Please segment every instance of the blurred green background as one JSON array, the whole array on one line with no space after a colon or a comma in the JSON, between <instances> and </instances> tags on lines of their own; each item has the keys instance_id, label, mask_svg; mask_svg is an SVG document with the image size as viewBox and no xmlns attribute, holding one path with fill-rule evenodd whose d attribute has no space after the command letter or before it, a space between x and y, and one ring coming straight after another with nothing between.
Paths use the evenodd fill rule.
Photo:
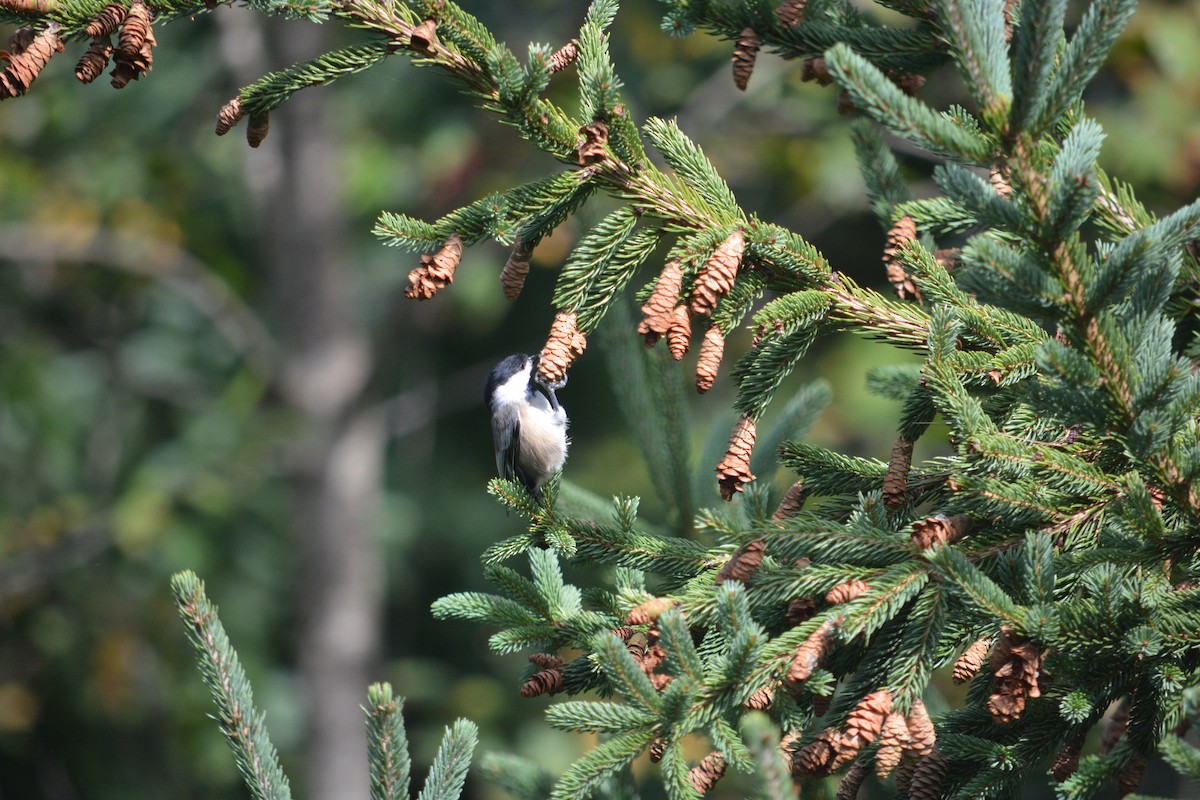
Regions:
<instances>
[{"instance_id":1,"label":"blurred green background","mask_svg":"<svg viewBox=\"0 0 1200 800\"><path fill-rule=\"evenodd\" d=\"M188 567L203 577L241 656L299 797L366 797L359 705L371 680L390 680L404 697L415 758L423 772L446 724L461 714L482 726L482 750L517 752L560 772L590 741L550 730L539 720L548 699L520 700L521 658L491 656L480 627L431 620L429 603L448 592L483 588L478 553L519 527L484 491L494 465L481 391L486 370L509 352L538 350L548 327L555 269L602 202L540 245L525 293L515 304L504 301L496 279L506 250L489 243L468 250L453 287L426 304L407 302L401 293L417 256L381 247L369 231L384 208L431 219L481 196L558 170L558 165L459 96L445 77L397 59L331 87L305 91L272 117L272 133L260 150L211 134L216 110L243 84L355 36L332 27L264 20L239 8L162 27L153 73L123 91L75 83L70 70L79 46L54 59L26 97L0 104L0 800L245 797L166 590L169 574ZM801 233L821 248L836 268L869 285L883 285L881 230L870 215L834 90L801 83L799 66L763 53L747 93L736 92L729 75L730 45L701 35L674 41L659 30L660 6L629 0L616 20L612 49L634 117L675 116L718 166L745 207ZM1200 177L1200 3L1146 2L1087 97L1108 134L1101 162L1160 212L1195 198ZM632 438L615 409L614 384L594 343L561 396L573 419L568 479L599 494L638 494L651 521L663 514ZM864 393L866 369L909 357L883 343L833 335L813 351L796 380L827 380L835 397L809 438L853 452L887 459L899 408ZM464 2L520 54L529 40L562 44L576 33L586 4L527 0L504 4ZM711 428L720 438L733 396L725 368L716 390L691 404L697 451ZM922 95L937 105L959 100L956 76L949 70L934 75ZM917 195L931 193L929 160L901 149ZM573 70L558 76L551 91L565 104L573 102ZM1179 792L1168 773L1151 771L1145 791ZM504 796L477 776L467 785L470 797ZM715 796L741 797L748 784L725 780ZM748 346L748 334L730 341L730 358ZM947 703L961 695L945 682Z\"/></svg>"}]
</instances>

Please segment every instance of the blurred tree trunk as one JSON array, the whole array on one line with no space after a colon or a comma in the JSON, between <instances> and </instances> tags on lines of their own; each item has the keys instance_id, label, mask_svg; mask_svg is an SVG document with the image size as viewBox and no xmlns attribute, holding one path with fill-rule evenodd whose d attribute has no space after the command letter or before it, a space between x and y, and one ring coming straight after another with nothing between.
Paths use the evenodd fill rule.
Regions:
<instances>
[{"instance_id":1,"label":"blurred tree trunk","mask_svg":"<svg viewBox=\"0 0 1200 800\"><path fill-rule=\"evenodd\" d=\"M263 243L274 326L279 334L283 354L278 383L281 400L299 415L303 431L290 463L298 553L296 594L298 666L309 703L303 769L306 796L318 800L351 800L370 796L365 735L360 706L379 654L382 605L382 558L371 528L380 504L385 427L380 412L360 409L362 392L373 362L353 306L354 272L348 261L338 165L340 144L332 133L326 92L302 91L271 116L271 132L261 147L247 156L247 180L262 220ZM326 32L319 27L222 16L225 55L241 85L321 51Z\"/></svg>"}]
</instances>

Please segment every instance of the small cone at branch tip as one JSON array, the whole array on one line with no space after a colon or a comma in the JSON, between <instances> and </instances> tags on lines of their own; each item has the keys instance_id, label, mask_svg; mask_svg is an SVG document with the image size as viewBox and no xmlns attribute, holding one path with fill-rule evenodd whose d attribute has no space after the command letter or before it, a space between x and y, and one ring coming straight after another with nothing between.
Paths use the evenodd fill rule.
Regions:
<instances>
[{"instance_id":1,"label":"small cone at branch tip","mask_svg":"<svg viewBox=\"0 0 1200 800\"><path fill-rule=\"evenodd\" d=\"M80 58L75 67L75 76L80 82L87 84L92 82L101 75L107 66L113 50L111 43L105 38L96 38L90 43L89 47Z\"/></svg>"},{"instance_id":2,"label":"small cone at branch tip","mask_svg":"<svg viewBox=\"0 0 1200 800\"><path fill-rule=\"evenodd\" d=\"M742 260L745 244L744 235L740 229L735 229L715 250L697 276L692 298L691 307L692 313L698 316L706 316L712 313L720 300L734 285Z\"/></svg>"},{"instance_id":3,"label":"small cone at branch tip","mask_svg":"<svg viewBox=\"0 0 1200 800\"><path fill-rule=\"evenodd\" d=\"M924 757L932 753L936 745L936 731L922 700L916 700L913 705L906 719L909 733L909 742L906 749L919 757Z\"/></svg>"},{"instance_id":4,"label":"small cone at branch tip","mask_svg":"<svg viewBox=\"0 0 1200 800\"><path fill-rule=\"evenodd\" d=\"M512 301L518 298L522 290L529 272L533 246L526 241L518 241L514 246L500 274L500 281L505 298Z\"/></svg>"},{"instance_id":5,"label":"small cone at branch tip","mask_svg":"<svg viewBox=\"0 0 1200 800\"><path fill-rule=\"evenodd\" d=\"M552 653L533 653L528 656L529 662L543 669L554 669L561 668L564 662L562 658Z\"/></svg>"},{"instance_id":6,"label":"small cone at branch tip","mask_svg":"<svg viewBox=\"0 0 1200 800\"><path fill-rule=\"evenodd\" d=\"M788 28L793 27L802 20L807 0L785 0L775 9L776 16L781 26Z\"/></svg>"},{"instance_id":7,"label":"small cone at branch tip","mask_svg":"<svg viewBox=\"0 0 1200 800\"><path fill-rule=\"evenodd\" d=\"M933 546L938 543L949 544L959 540L974 527L975 521L967 515L957 515L950 517L940 514L913 523L910 538L913 544L923 550Z\"/></svg>"},{"instance_id":8,"label":"small cone at branch tip","mask_svg":"<svg viewBox=\"0 0 1200 800\"><path fill-rule=\"evenodd\" d=\"M25 52L33 42L37 34L31 27L20 27L13 31L9 38L9 46L10 56L18 56Z\"/></svg>"},{"instance_id":9,"label":"small cone at branch tip","mask_svg":"<svg viewBox=\"0 0 1200 800\"><path fill-rule=\"evenodd\" d=\"M899 219L887 233L883 259L887 278L900 298L921 300L920 292L911 278L905 270L898 256L904 244L917 238L917 231L915 223L911 216L905 215Z\"/></svg>"},{"instance_id":10,"label":"small cone at branch tip","mask_svg":"<svg viewBox=\"0 0 1200 800\"><path fill-rule=\"evenodd\" d=\"M868 774L866 765L861 762L855 762L842 778L835 796L835 800L856 800L861 786Z\"/></svg>"},{"instance_id":11,"label":"small cone at branch tip","mask_svg":"<svg viewBox=\"0 0 1200 800\"><path fill-rule=\"evenodd\" d=\"M437 38L436 34L437 22L432 19L426 19L419 25L414 28L409 37L409 43L412 48L422 53L429 53L437 43Z\"/></svg>"},{"instance_id":12,"label":"small cone at branch tip","mask_svg":"<svg viewBox=\"0 0 1200 800\"><path fill-rule=\"evenodd\" d=\"M880 733L879 740L880 744L876 754L875 763L875 773L881 779L886 779L900 763L905 749L911 739L907 723L903 715L893 711L887 715Z\"/></svg>"},{"instance_id":13,"label":"small cone at branch tip","mask_svg":"<svg viewBox=\"0 0 1200 800\"><path fill-rule=\"evenodd\" d=\"M660 615L676 605L674 601L666 597L658 597L645 602L631 610L626 616L626 625L645 625L657 620Z\"/></svg>"},{"instance_id":14,"label":"small cone at branch tip","mask_svg":"<svg viewBox=\"0 0 1200 800\"><path fill-rule=\"evenodd\" d=\"M823 57L811 57L805 59L802 66L801 79L804 82L815 82L821 86L830 86L833 82L833 77L829 71L827 63Z\"/></svg>"},{"instance_id":15,"label":"small cone at branch tip","mask_svg":"<svg viewBox=\"0 0 1200 800\"><path fill-rule=\"evenodd\" d=\"M265 112L260 114L253 114L249 116L246 134L247 142L251 148L255 148L259 147L265 139L269 131L269 114Z\"/></svg>"},{"instance_id":16,"label":"small cone at branch tip","mask_svg":"<svg viewBox=\"0 0 1200 800\"><path fill-rule=\"evenodd\" d=\"M663 738L659 737L652 742L649 748L649 760L653 763L657 763L661 761L665 753L666 746L666 742Z\"/></svg>"},{"instance_id":17,"label":"small cone at branch tip","mask_svg":"<svg viewBox=\"0 0 1200 800\"><path fill-rule=\"evenodd\" d=\"M608 128L603 121L596 120L580 128L577 146L577 161L582 166L586 166L604 161L607 157Z\"/></svg>"},{"instance_id":18,"label":"small cone at branch tip","mask_svg":"<svg viewBox=\"0 0 1200 800\"><path fill-rule=\"evenodd\" d=\"M903 505L907 500L907 478L911 467L914 443L902 434L897 440L893 447L883 485L883 499L886 507L893 508Z\"/></svg>"},{"instance_id":19,"label":"small cone at branch tip","mask_svg":"<svg viewBox=\"0 0 1200 800\"><path fill-rule=\"evenodd\" d=\"M94 38L107 37L117 30L129 13L129 8L122 3L109 3L100 10L88 24L85 31L87 35Z\"/></svg>"},{"instance_id":20,"label":"small cone at branch tip","mask_svg":"<svg viewBox=\"0 0 1200 800\"><path fill-rule=\"evenodd\" d=\"M567 371L575 359L585 351L587 344L586 336L577 329L575 312L560 311L555 318L547 341L540 354L538 369L540 377L548 384L558 384L564 379Z\"/></svg>"},{"instance_id":21,"label":"small cone at branch tip","mask_svg":"<svg viewBox=\"0 0 1200 800\"><path fill-rule=\"evenodd\" d=\"M765 548L765 540L760 538L750 542L738 549L720 570L715 578L715 582L721 583L727 580L735 580L745 583L755 574L763 560Z\"/></svg>"},{"instance_id":22,"label":"small cone at branch tip","mask_svg":"<svg viewBox=\"0 0 1200 800\"><path fill-rule=\"evenodd\" d=\"M861 580L855 579L843 583L836 586L829 590L825 596L825 600L827 604L832 605L848 602L856 598L869 589L869 585L865 582Z\"/></svg>"},{"instance_id":23,"label":"small cone at branch tip","mask_svg":"<svg viewBox=\"0 0 1200 800\"><path fill-rule=\"evenodd\" d=\"M408 274L409 285L405 291L405 297L421 301L430 299L439 291L452 283L463 251L463 241L457 234L452 234L438 251L432 255L424 254L420 257L420 265Z\"/></svg>"},{"instance_id":24,"label":"small cone at branch tip","mask_svg":"<svg viewBox=\"0 0 1200 800\"><path fill-rule=\"evenodd\" d=\"M740 90L745 91L754 68L758 52L761 46L759 38L754 28L747 25L741 33L736 42L732 57L732 69L735 86Z\"/></svg>"},{"instance_id":25,"label":"small cone at branch tip","mask_svg":"<svg viewBox=\"0 0 1200 800\"><path fill-rule=\"evenodd\" d=\"M993 674L993 688L987 702L987 706L995 721L1002 724L1017 720L1024 711L1028 699L1039 697L1040 652L1034 643L1023 637L1014 634L1011 626L1004 625L992 650L989 666Z\"/></svg>"},{"instance_id":26,"label":"small cone at branch tip","mask_svg":"<svg viewBox=\"0 0 1200 800\"><path fill-rule=\"evenodd\" d=\"M524 682L520 691L520 696L524 698L530 698L546 694L553 695L562 689L563 683L562 671L558 668L550 668L537 672Z\"/></svg>"},{"instance_id":27,"label":"small cone at branch tip","mask_svg":"<svg viewBox=\"0 0 1200 800\"><path fill-rule=\"evenodd\" d=\"M908 793L909 800L935 800L941 796L941 790L948 774L948 764L942 756L935 750L918 761L909 782Z\"/></svg>"},{"instance_id":28,"label":"small cone at branch tip","mask_svg":"<svg viewBox=\"0 0 1200 800\"><path fill-rule=\"evenodd\" d=\"M832 628L830 621L826 620L798 647L794 654L786 676L787 681L793 685L801 683L809 678L828 650Z\"/></svg>"},{"instance_id":29,"label":"small cone at branch tip","mask_svg":"<svg viewBox=\"0 0 1200 800\"><path fill-rule=\"evenodd\" d=\"M953 668L952 676L954 683L961 684L971 680L979 671L983 664L987 661L992 644L992 637L982 637L970 645L957 660Z\"/></svg>"},{"instance_id":30,"label":"small cone at branch tip","mask_svg":"<svg viewBox=\"0 0 1200 800\"><path fill-rule=\"evenodd\" d=\"M731 500L734 494L742 491L745 484L754 481L755 477L750 471L750 458L756 437L756 424L750 417L743 415L735 424L731 434L725 455L716 468L721 497L727 501Z\"/></svg>"},{"instance_id":31,"label":"small cone at branch tip","mask_svg":"<svg viewBox=\"0 0 1200 800\"><path fill-rule=\"evenodd\" d=\"M713 751L698 764L689 771L689 778L694 788L701 794L707 794L725 773L727 764L723 754L719 751Z\"/></svg>"},{"instance_id":32,"label":"small cone at branch tip","mask_svg":"<svg viewBox=\"0 0 1200 800\"><path fill-rule=\"evenodd\" d=\"M638 323L637 333L644 337L644 342L647 347L651 347L670 330L672 316L677 305L682 285L682 263L677 259L672 259L665 266L656 283L653 291L647 301L641 308L643 319Z\"/></svg>"},{"instance_id":33,"label":"small cone at branch tip","mask_svg":"<svg viewBox=\"0 0 1200 800\"><path fill-rule=\"evenodd\" d=\"M237 124L244 117L244 111L242 107L240 97L235 97L229 101L218 111L215 131L218 136L223 136Z\"/></svg>"},{"instance_id":34,"label":"small cone at branch tip","mask_svg":"<svg viewBox=\"0 0 1200 800\"><path fill-rule=\"evenodd\" d=\"M0 99L24 95L53 55L64 50L64 45L57 33L57 25L51 25L33 37L19 54L10 55L8 63L0 74ZM21 37L22 43L26 37Z\"/></svg>"},{"instance_id":35,"label":"small cone at branch tip","mask_svg":"<svg viewBox=\"0 0 1200 800\"><path fill-rule=\"evenodd\" d=\"M551 55L548 61L549 70L553 73L561 71L565 69L575 62L578 56L578 44L577 40L572 40Z\"/></svg>"},{"instance_id":36,"label":"small cone at branch tip","mask_svg":"<svg viewBox=\"0 0 1200 800\"><path fill-rule=\"evenodd\" d=\"M803 480L797 480L786 492L778 507L771 517L775 520L782 520L796 515L801 511L808 494L805 488Z\"/></svg>"},{"instance_id":37,"label":"small cone at branch tip","mask_svg":"<svg viewBox=\"0 0 1200 800\"><path fill-rule=\"evenodd\" d=\"M717 325L711 325L706 331L701 345L696 368L696 386L697 392L703 394L710 390L714 384L718 373L722 358L725 344L725 336Z\"/></svg>"},{"instance_id":38,"label":"small cone at branch tip","mask_svg":"<svg viewBox=\"0 0 1200 800\"><path fill-rule=\"evenodd\" d=\"M687 354L690 348L691 322L686 306L681 304L674 309L669 320L669 324L666 334L668 351L674 360L679 361Z\"/></svg>"}]
</instances>

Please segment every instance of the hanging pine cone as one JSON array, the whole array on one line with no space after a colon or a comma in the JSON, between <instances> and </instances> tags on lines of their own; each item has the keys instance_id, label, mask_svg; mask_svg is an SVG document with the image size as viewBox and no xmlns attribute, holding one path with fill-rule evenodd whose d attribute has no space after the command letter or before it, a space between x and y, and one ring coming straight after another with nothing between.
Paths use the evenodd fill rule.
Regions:
<instances>
[{"instance_id":1,"label":"hanging pine cone","mask_svg":"<svg viewBox=\"0 0 1200 800\"><path fill-rule=\"evenodd\" d=\"M587 343L586 336L578 330L575 312L560 311L555 318L547 341L540 354L538 373L547 384L558 384L565 378L566 372L575 359L585 351Z\"/></svg>"},{"instance_id":2,"label":"hanging pine cone","mask_svg":"<svg viewBox=\"0 0 1200 800\"><path fill-rule=\"evenodd\" d=\"M625 621L627 625L644 625L654 621L663 613L676 605L675 601L667 597L657 597L643 603L631 610L627 615Z\"/></svg>"},{"instance_id":3,"label":"hanging pine cone","mask_svg":"<svg viewBox=\"0 0 1200 800\"><path fill-rule=\"evenodd\" d=\"M85 30L86 34L93 38L107 37L117 30L129 13L128 7L121 3L115 2L104 6L88 24Z\"/></svg>"},{"instance_id":4,"label":"hanging pine cone","mask_svg":"<svg viewBox=\"0 0 1200 800\"><path fill-rule=\"evenodd\" d=\"M923 550L933 546L938 543L949 544L959 540L974 527L975 523L974 519L966 515L957 515L949 517L939 514L913 523L912 528L911 540L914 545Z\"/></svg>"},{"instance_id":5,"label":"hanging pine cone","mask_svg":"<svg viewBox=\"0 0 1200 800\"><path fill-rule=\"evenodd\" d=\"M962 249L955 247L950 248L943 248L935 250L933 254L934 260L950 273L957 268L960 255Z\"/></svg>"},{"instance_id":6,"label":"hanging pine cone","mask_svg":"<svg viewBox=\"0 0 1200 800\"><path fill-rule=\"evenodd\" d=\"M133 0L120 30L117 47L113 57L114 67L111 73L111 83L114 88L121 89L128 85L130 81L138 79L152 68L153 50L156 41L152 25L150 8L141 0Z\"/></svg>"},{"instance_id":7,"label":"hanging pine cone","mask_svg":"<svg viewBox=\"0 0 1200 800\"><path fill-rule=\"evenodd\" d=\"M253 148L258 148L265 139L269 131L269 115L266 111L260 114L251 114L248 121L246 136L248 145Z\"/></svg>"},{"instance_id":8,"label":"hanging pine cone","mask_svg":"<svg viewBox=\"0 0 1200 800\"><path fill-rule=\"evenodd\" d=\"M689 780L698 793L705 794L719 781L726 771L726 761L721 751L713 751L698 764L689 771Z\"/></svg>"},{"instance_id":9,"label":"hanging pine cone","mask_svg":"<svg viewBox=\"0 0 1200 800\"><path fill-rule=\"evenodd\" d=\"M864 696L847 717L843 738L847 746L860 749L878 738L892 705L893 697L889 691L879 690Z\"/></svg>"},{"instance_id":10,"label":"hanging pine cone","mask_svg":"<svg viewBox=\"0 0 1200 800\"><path fill-rule=\"evenodd\" d=\"M529 698L546 694L554 694L561 690L563 685L563 676L560 668L550 668L535 673L521 686L520 697Z\"/></svg>"},{"instance_id":11,"label":"hanging pine cone","mask_svg":"<svg viewBox=\"0 0 1200 800\"><path fill-rule=\"evenodd\" d=\"M823 57L809 57L804 60L801 73L801 80L804 82L815 82L820 86L830 86L833 82L833 77L829 71L827 63Z\"/></svg>"},{"instance_id":12,"label":"hanging pine cone","mask_svg":"<svg viewBox=\"0 0 1200 800\"><path fill-rule=\"evenodd\" d=\"M908 274L897 256L904 244L917 239L917 231L915 223L911 216L905 215L887 232L883 259L887 278L901 299L915 298L919 302L921 298L920 292Z\"/></svg>"},{"instance_id":13,"label":"hanging pine cone","mask_svg":"<svg viewBox=\"0 0 1200 800\"><path fill-rule=\"evenodd\" d=\"M564 662L562 658L552 653L533 653L528 656L529 662L543 669L557 669L562 667Z\"/></svg>"},{"instance_id":14,"label":"hanging pine cone","mask_svg":"<svg viewBox=\"0 0 1200 800\"><path fill-rule=\"evenodd\" d=\"M893 778L896 790L900 793L907 794L913 773L917 760L910 755L905 755L901 760L893 774Z\"/></svg>"},{"instance_id":15,"label":"hanging pine cone","mask_svg":"<svg viewBox=\"0 0 1200 800\"><path fill-rule=\"evenodd\" d=\"M1147 765L1147 761L1144 755L1134 752L1118 775L1117 779L1118 797L1123 798L1135 792L1142 781Z\"/></svg>"},{"instance_id":16,"label":"hanging pine cone","mask_svg":"<svg viewBox=\"0 0 1200 800\"><path fill-rule=\"evenodd\" d=\"M763 560L765 547L765 540L760 538L748 543L737 550L717 574L714 582L721 583L727 580L735 580L745 583L755 574Z\"/></svg>"},{"instance_id":17,"label":"hanging pine cone","mask_svg":"<svg viewBox=\"0 0 1200 800\"><path fill-rule=\"evenodd\" d=\"M790 601L785 613L785 622L790 627L794 627L815 616L817 609L816 603L814 599L810 597L795 598Z\"/></svg>"},{"instance_id":18,"label":"hanging pine cone","mask_svg":"<svg viewBox=\"0 0 1200 800\"><path fill-rule=\"evenodd\" d=\"M875 773L881 779L886 779L899 764L905 749L911 740L909 730L904 716L897 712L891 712L887 716L882 727L879 738L880 743L875 758Z\"/></svg>"},{"instance_id":19,"label":"hanging pine cone","mask_svg":"<svg viewBox=\"0 0 1200 800\"><path fill-rule=\"evenodd\" d=\"M565 69L575 62L578 56L578 40L572 40L551 55L548 61L549 70L553 73L561 71Z\"/></svg>"},{"instance_id":20,"label":"hanging pine cone","mask_svg":"<svg viewBox=\"0 0 1200 800\"><path fill-rule=\"evenodd\" d=\"M747 709L764 711L770 708L773 703L776 689L776 685L772 683L762 686L751 695L744 704Z\"/></svg>"},{"instance_id":21,"label":"hanging pine cone","mask_svg":"<svg viewBox=\"0 0 1200 800\"><path fill-rule=\"evenodd\" d=\"M1102 753L1109 754L1124 735L1126 731L1130 717L1130 702L1128 698L1123 698L1117 706L1104 729L1099 746Z\"/></svg>"},{"instance_id":22,"label":"hanging pine cone","mask_svg":"<svg viewBox=\"0 0 1200 800\"><path fill-rule=\"evenodd\" d=\"M801 683L809 678L827 652L831 643L832 623L827 619L798 647L794 654L786 676L787 681L793 685Z\"/></svg>"},{"instance_id":23,"label":"hanging pine cone","mask_svg":"<svg viewBox=\"0 0 1200 800\"><path fill-rule=\"evenodd\" d=\"M865 582L861 580L855 579L838 585L829 590L825 597L826 604L833 605L848 602L856 598L869 589L869 585Z\"/></svg>"},{"instance_id":24,"label":"hanging pine cone","mask_svg":"<svg viewBox=\"0 0 1200 800\"><path fill-rule=\"evenodd\" d=\"M898 75L892 76L892 82L908 96L915 96L916 92L925 85L927 79L923 75L912 73L903 73Z\"/></svg>"},{"instance_id":25,"label":"hanging pine cone","mask_svg":"<svg viewBox=\"0 0 1200 800\"><path fill-rule=\"evenodd\" d=\"M1004 625L991 653L990 666L994 676L993 690L986 704L996 722L1003 724L1017 719L1024 710L1028 698L1036 698L1040 696L1038 681L1040 669L1040 654L1036 646L1026 638L1014 635L1011 626Z\"/></svg>"},{"instance_id":26,"label":"hanging pine cone","mask_svg":"<svg viewBox=\"0 0 1200 800\"><path fill-rule=\"evenodd\" d=\"M733 287L742 260L745 242L742 230L738 229L731 233L721 245L715 250L699 273L697 277L691 304L691 312L698 316L707 316L714 311L720 299Z\"/></svg>"},{"instance_id":27,"label":"hanging pine cone","mask_svg":"<svg viewBox=\"0 0 1200 800\"><path fill-rule=\"evenodd\" d=\"M57 33L57 26L52 24L32 38L23 51L15 55L10 55L7 65L0 75L0 99L24 95L32 83L54 54L64 50L64 45Z\"/></svg>"},{"instance_id":28,"label":"hanging pine cone","mask_svg":"<svg viewBox=\"0 0 1200 800\"><path fill-rule=\"evenodd\" d=\"M218 113L215 131L218 136L223 136L237 124L244 117L244 111L241 105L240 97L235 97L222 106Z\"/></svg>"},{"instance_id":29,"label":"hanging pine cone","mask_svg":"<svg viewBox=\"0 0 1200 800\"><path fill-rule=\"evenodd\" d=\"M463 241L457 234L452 234L434 255L424 254L420 257L420 266L409 272L408 279L410 284L405 291L405 297L421 301L431 299L437 292L453 282L454 276L463 251ZM252 115L250 122L252 128L256 119Z\"/></svg>"},{"instance_id":30,"label":"hanging pine cone","mask_svg":"<svg viewBox=\"0 0 1200 800\"><path fill-rule=\"evenodd\" d=\"M675 307L671 314L668 327L666 333L668 350L674 360L681 361L690 348L691 325L687 307L681 304Z\"/></svg>"},{"instance_id":31,"label":"hanging pine cone","mask_svg":"<svg viewBox=\"0 0 1200 800\"><path fill-rule=\"evenodd\" d=\"M649 760L653 763L657 763L661 761L665 753L666 745L666 741L661 737L654 739L649 748Z\"/></svg>"},{"instance_id":32,"label":"hanging pine cone","mask_svg":"<svg viewBox=\"0 0 1200 800\"><path fill-rule=\"evenodd\" d=\"M409 45L418 52L427 55L433 50L437 43L436 33L437 23L434 19L427 19L414 28L409 37Z\"/></svg>"},{"instance_id":33,"label":"hanging pine cone","mask_svg":"<svg viewBox=\"0 0 1200 800\"><path fill-rule=\"evenodd\" d=\"M9 39L9 56L18 56L25 52L33 42L37 34L31 27L20 27L13 31Z\"/></svg>"},{"instance_id":34,"label":"hanging pine cone","mask_svg":"<svg viewBox=\"0 0 1200 800\"><path fill-rule=\"evenodd\" d=\"M911 466L914 443L905 436L901 435L894 444L883 484L883 499L886 506L890 508L894 508L904 504L907 500L907 479Z\"/></svg>"},{"instance_id":35,"label":"hanging pine cone","mask_svg":"<svg viewBox=\"0 0 1200 800\"><path fill-rule=\"evenodd\" d=\"M586 166L604 161L607 157L606 145L608 140L608 130L606 124L602 121L597 120L580 128L577 149L577 157L579 165Z\"/></svg>"},{"instance_id":36,"label":"hanging pine cone","mask_svg":"<svg viewBox=\"0 0 1200 800\"><path fill-rule=\"evenodd\" d=\"M511 301L516 300L521 292L530 269L530 264L533 248L531 244L520 239L514 246L500 274L500 281L505 298Z\"/></svg>"},{"instance_id":37,"label":"hanging pine cone","mask_svg":"<svg viewBox=\"0 0 1200 800\"><path fill-rule=\"evenodd\" d=\"M713 386L719 370L725 343L725 338L718 325L710 325L706 331L699 354L696 370L696 388L699 394L707 393Z\"/></svg>"},{"instance_id":38,"label":"hanging pine cone","mask_svg":"<svg viewBox=\"0 0 1200 800\"><path fill-rule=\"evenodd\" d=\"M794 777L815 776L822 776L829 773L839 756L839 749L841 742L841 733L835 729L829 728L822 731L815 740L799 750L795 751L792 757L792 773Z\"/></svg>"},{"instance_id":39,"label":"hanging pine cone","mask_svg":"<svg viewBox=\"0 0 1200 800\"><path fill-rule=\"evenodd\" d=\"M670 330L672 315L678 303L682 284L682 265L679 259L672 259L665 266L651 295L641 309L643 317L637 328L638 335L643 336L646 347L651 347Z\"/></svg>"},{"instance_id":40,"label":"hanging pine cone","mask_svg":"<svg viewBox=\"0 0 1200 800\"><path fill-rule=\"evenodd\" d=\"M997 163L991 168L989 176L989 181L998 196L1005 199L1011 195L1012 189L1009 177L1009 171L1007 163Z\"/></svg>"},{"instance_id":41,"label":"hanging pine cone","mask_svg":"<svg viewBox=\"0 0 1200 800\"><path fill-rule=\"evenodd\" d=\"M88 48L80 58L75 68L75 75L78 80L85 84L91 83L102 74L109 61L113 48L107 38L98 38L92 40Z\"/></svg>"},{"instance_id":42,"label":"hanging pine cone","mask_svg":"<svg viewBox=\"0 0 1200 800\"><path fill-rule=\"evenodd\" d=\"M748 26L741 33L736 42L732 57L732 67L734 83L739 90L745 91L754 68L758 52L761 45L759 38L754 28Z\"/></svg>"},{"instance_id":43,"label":"hanging pine cone","mask_svg":"<svg viewBox=\"0 0 1200 800\"><path fill-rule=\"evenodd\" d=\"M772 514L772 519L777 520L785 519L796 515L802 510L807 494L803 480L797 480L786 492L776 511Z\"/></svg>"},{"instance_id":44,"label":"hanging pine cone","mask_svg":"<svg viewBox=\"0 0 1200 800\"><path fill-rule=\"evenodd\" d=\"M835 800L855 800L867 775L866 766L861 762L855 762L842 778L835 796Z\"/></svg>"},{"instance_id":45,"label":"hanging pine cone","mask_svg":"<svg viewBox=\"0 0 1200 800\"><path fill-rule=\"evenodd\" d=\"M785 28L793 27L802 20L807 0L784 0L776 9L776 16L781 26Z\"/></svg>"},{"instance_id":46,"label":"hanging pine cone","mask_svg":"<svg viewBox=\"0 0 1200 800\"><path fill-rule=\"evenodd\" d=\"M1075 773L1078 767L1082 748L1086 740L1086 731L1069 740L1057 753L1051 767L1051 773L1055 781L1060 783L1065 781Z\"/></svg>"},{"instance_id":47,"label":"hanging pine cone","mask_svg":"<svg viewBox=\"0 0 1200 800\"><path fill-rule=\"evenodd\" d=\"M735 493L743 491L743 485L756 479L750 471L750 458L756 437L756 423L749 417L744 415L739 418L732 431L725 455L716 468L721 496L727 501L731 500Z\"/></svg>"},{"instance_id":48,"label":"hanging pine cone","mask_svg":"<svg viewBox=\"0 0 1200 800\"><path fill-rule=\"evenodd\" d=\"M906 719L909 732L909 743L906 749L917 756L922 758L932 754L936 745L936 733L934 725L929 717L923 701L916 699Z\"/></svg>"},{"instance_id":49,"label":"hanging pine cone","mask_svg":"<svg viewBox=\"0 0 1200 800\"><path fill-rule=\"evenodd\" d=\"M982 637L969 646L957 660L953 668L952 677L955 684L962 684L972 679L988 658L992 643L992 637Z\"/></svg>"},{"instance_id":50,"label":"hanging pine cone","mask_svg":"<svg viewBox=\"0 0 1200 800\"><path fill-rule=\"evenodd\" d=\"M948 773L948 765L942 756L935 750L928 755L918 761L915 767L909 784L908 793L909 800L935 800L939 798Z\"/></svg>"}]
</instances>

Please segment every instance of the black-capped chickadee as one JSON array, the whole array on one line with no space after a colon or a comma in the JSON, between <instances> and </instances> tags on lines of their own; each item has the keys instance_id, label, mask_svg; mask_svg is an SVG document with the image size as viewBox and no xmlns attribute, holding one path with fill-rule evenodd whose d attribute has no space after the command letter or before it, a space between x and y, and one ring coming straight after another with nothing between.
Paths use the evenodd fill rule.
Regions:
<instances>
[{"instance_id":1,"label":"black-capped chickadee","mask_svg":"<svg viewBox=\"0 0 1200 800\"><path fill-rule=\"evenodd\" d=\"M565 379L552 387L543 382L537 371L538 357L518 354L505 359L491 371L486 381L485 399L490 408L498 474L508 480L519 480L538 502L542 502L540 488L564 465L568 445L566 412L557 401L555 390L565 385Z\"/></svg>"}]
</instances>

